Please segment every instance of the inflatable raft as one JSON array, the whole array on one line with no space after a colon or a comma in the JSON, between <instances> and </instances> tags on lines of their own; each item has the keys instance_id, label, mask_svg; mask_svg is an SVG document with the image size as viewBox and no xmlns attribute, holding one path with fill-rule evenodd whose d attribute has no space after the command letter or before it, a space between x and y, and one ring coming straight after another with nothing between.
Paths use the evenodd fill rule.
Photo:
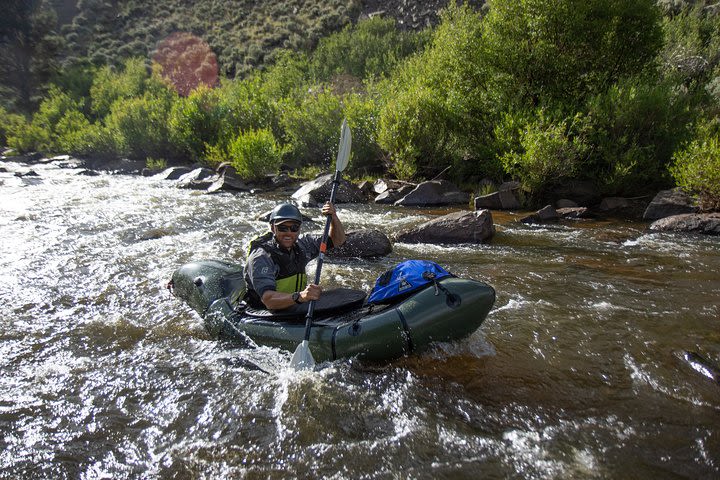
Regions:
<instances>
[{"instance_id":1,"label":"inflatable raft","mask_svg":"<svg viewBox=\"0 0 720 480\"><path fill-rule=\"evenodd\" d=\"M495 301L495 290L483 282L451 276L437 280L441 287L431 284L399 302L388 305L367 305L365 292L347 289L327 290L316 304L309 345L315 361L325 361L354 357L374 361L389 360L426 349L431 343L457 340L468 336L478 329L488 314ZM209 332L215 337L247 342L248 338L259 345L267 345L293 351L304 338L307 303L283 312L251 309L235 299L246 288L241 265L214 260L208 260L186 264L175 271L168 286L174 295L184 300L201 315Z\"/></svg>"}]
</instances>

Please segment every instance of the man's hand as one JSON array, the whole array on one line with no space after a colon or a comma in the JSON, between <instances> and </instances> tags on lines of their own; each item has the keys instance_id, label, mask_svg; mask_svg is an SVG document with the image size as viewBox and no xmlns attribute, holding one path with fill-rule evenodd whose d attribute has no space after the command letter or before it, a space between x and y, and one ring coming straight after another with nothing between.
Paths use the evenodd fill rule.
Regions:
<instances>
[{"instance_id":1,"label":"man's hand","mask_svg":"<svg viewBox=\"0 0 720 480\"><path fill-rule=\"evenodd\" d=\"M339 247L345 242L346 238L344 228L338 216L337 215L335 207L333 203L327 202L323 206L321 211L323 215L329 216L331 221L330 226L329 235L332 240L333 247Z\"/></svg>"},{"instance_id":2,"label":"man's hand","mask_svg":"<svg viewBox=\"0 0 720 480\"><path fill-rule=\"evenodd\" d=\"M312 300L318 300L322 292L322 288L318 285L314 284L308 284L304 290L300 292L300 300L303 304Z\"/></svg>"},{"instance_id":3,"label":"man's hand","mask_svg":"<svg viewBox=\"0 0 720 480\"><path fill-rule=\"evenodd\" d=\"M336 211L335 207L332 203L328 202L326 202L323 206L321 211L323 215L327 216L331 216L336 215Z\"/></svg>"}]
</instances>

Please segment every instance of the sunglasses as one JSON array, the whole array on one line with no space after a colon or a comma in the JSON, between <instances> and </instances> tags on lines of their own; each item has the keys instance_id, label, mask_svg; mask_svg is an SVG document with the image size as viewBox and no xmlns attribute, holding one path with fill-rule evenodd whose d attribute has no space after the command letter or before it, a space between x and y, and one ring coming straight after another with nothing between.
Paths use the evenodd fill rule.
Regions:
<instances>
[{"instance_id":1,"label":"sunglasses","mask_svg":"<svg viewBox=\"0 0 720 480\"><path fill-rule=\"evenodd\" d=\"M300 225L295 224L293 225L277 225L276 228L279 232L290 232L297 233L300 229Z\"/></svg>"}]
</instances>

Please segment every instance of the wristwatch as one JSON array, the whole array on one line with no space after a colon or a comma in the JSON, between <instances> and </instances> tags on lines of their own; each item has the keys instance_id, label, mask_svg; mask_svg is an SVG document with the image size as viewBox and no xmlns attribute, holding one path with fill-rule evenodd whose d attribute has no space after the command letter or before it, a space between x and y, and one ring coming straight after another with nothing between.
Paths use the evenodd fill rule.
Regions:
<instances>
[{"instance_id":1,"label":"wristwatch","mask_svg":"<svg viewBox=\"0 0 720 480\"><path fill-rule=\"evenodd\" d=\"M300 293L298 292L294 292L292 295L292 299L296 304L300 304L302 303L300 300Z\"/></svg>"}]
</instances>

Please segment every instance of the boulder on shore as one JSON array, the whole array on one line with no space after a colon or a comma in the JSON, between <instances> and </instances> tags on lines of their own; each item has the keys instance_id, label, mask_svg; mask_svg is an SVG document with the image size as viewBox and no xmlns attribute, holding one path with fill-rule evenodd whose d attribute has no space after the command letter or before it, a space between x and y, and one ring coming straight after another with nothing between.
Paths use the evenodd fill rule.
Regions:
<instances>
[{"instance_id":1,"label":"boulder on shore","mask_svg":"<svg viewBox=\"0 0 720 480\"><path fill-rule=\"evenodd\" d=\"M375 194L381 194L389 190L398 190L404 187L411 186L414 188L417 185L410 182L400 180L379 178L374 181L372 188Z\"/></svg>"},{"instance_id":2,"label":"boulder on shore","mask_svg":"<svg viewBox=\"0 0 720 480\"><path fill-rule=\"evenodd\" d=\"M541 223L555 221L560 218L558 213L555 208L550 205L546 205L546 206L532 214L521 219L519 221L523 223Z\"/></svg>"},{"instance_id":3,"label":"boulder on shore","mask_svg":"<svg viewBox=\"0 0 720 480\"><path fill-rule=\"evenodd\" d=\"M651 231L698 233L712 235L720 235L720 211L715 213L699 214L681 214L662 218L652 223L649 227Z\"/></svg>"},{"instance_id":4,"label":"boulder on shore","mask_svg":"<svg viewBox=\"0 0 720 480\"><path fill-rule=\"evenodd\" d=\"M352 257L371 258L385 256L392 252L392 244L389 238L383 233L378 230L372 229L364 229L350 231L346 233L346 241L341 247L328 250L328 256L339 257Z\"/></svg>"},{"instance_id":5,"label":"boulder on shore","mask_svg":"<svg viewBox=\"0 0 720 480\"><path fill-rule=\"evenodd\" d=\"M222 191L239 191L246 192L251 191L251 188L236 176L229 176L223 173L214 177L214 180L207 189L207 193L214 193Z\"/></svg>"},{"instance_id":6,"label":"boulder on shore","mask_svg":"<svg viewBox=\"0 0 720 480\"><path fill-rule=\"evenodd\" d=\"M166 169L160 173L162 179L167 180L177 180L184 175L193 171L188 167L171 167Z\"/></svg>"},{"instance_id":7,"label":"boulder on shore","mask_svg":"<svg viewBox=\"0 0 720 480\"><path fill-rule=\"evenodd\" d=\"M381 204L394 204L398 200L406 195L416 187L413 185L408 185L400 187L399 189L390 189L386 190L375 197L374 203Z\"/></svg>"},{"instance_id":8,"label":"boulder on shore","mask_svg":"<svg viewBox=\"0 0 720 480\"><path fill-rule=\"evenodd\" d=\"M504 189L493 193L477 197L474 200L474 205L476 210L486 209L503 210L514 210L520 208L520 204L512 190L508 189Z\"/></svg>"},{"instance_id":9,"label":"boulder on shore","mask_svg":"<svg viewBox=\"0 0 720 480\"><path fill-rule=\"evenodd\" d=\"M411 191L394 203L398 206L433 206L459 204L467 204L469 200L469 194L461 191L453 184L445 180L433 180L420 183Z\"/></svg>"},{"instance_id":10,"label":"boulder on shore","mask_svg":"<svg viewBox=\"0 0 720 480\"><path fill-rule=\"evenodd\" d=\"M556 211L560 218L565 219L584 219L591 218L592 216L587 207L566 207L564 208L557 208Z\"/></svg>"},{"instance_id":11,"label":"boulder on shore","mask_svg":"<svg viewBox=\"0 0 720 480\"><path fill-rule=\"evenodd\" d=\"M323 203L329 199L332 187L333 174L326 174L306 183L291 196L303 206L310 207L316 207ZM367 203L367 197L353 184L345 179L341 179L336 194L335 203Z\"/></svg>"},{"instance_id":12,"label":"boulder on shore","mask_svg":"<svg viewBox=\"0 0 720 480\"><path fill-rule=\"evenodd\" d=\"M679 188L674 189L659 191L647 207L643 215L643 220L647 220L651 221L675 215L695 213L698 211L698 207L693 204L693 199Z\"/></svg>"},{"instance_id":13,"label":"boulder on shore","mask_svg":"<svg viewBox=\"0 0 720 480\"><path fill-rule=\"evenodd\" d=\"M200 189L205 190L217 179L215 171L204 167L200 167L179 177L177 184L177 188Z\"/></svg>"},{"instance_id":14,"label":"boulder on shore","mask_svg":"<svg viewBox=\"0 0 720 480\"><path fill-rule=\"evenodd\" d=\"M393 237L395 241L410 243L430 243L437 244L484 243L490 240L495 232L492 216L490 210L478 210L455 212L432 220L406 231L400 232Z\"/></svg>"},{"instance_id":15,"label":"boulder on shore","mask_svg":"<svg viewBox=\"0 0 720 480\"><path fill-rule=\"evenodd\" d=\"M550 199L563 199L570 200L581 206L592 206L598 204L601 199L600 191L592 182L581 180L567 180L554 187L549 194Z\"/></svg>"}]
</instances>

